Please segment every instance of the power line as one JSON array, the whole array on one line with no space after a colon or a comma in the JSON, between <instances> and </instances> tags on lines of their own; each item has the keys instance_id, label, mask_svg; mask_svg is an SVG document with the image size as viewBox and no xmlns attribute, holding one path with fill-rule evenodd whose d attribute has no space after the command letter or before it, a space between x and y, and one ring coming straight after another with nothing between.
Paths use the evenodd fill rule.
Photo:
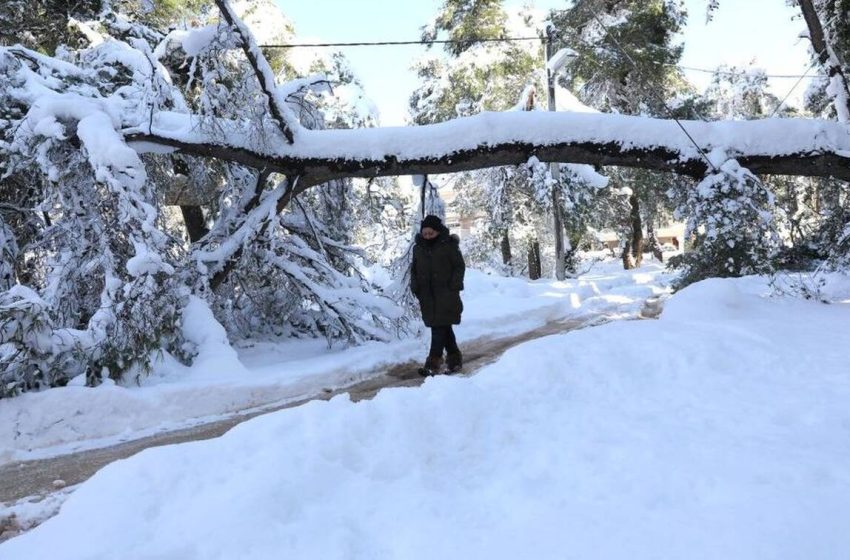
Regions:
<instances>
[{"instance_id":1,"label":"power line","mask_svg":"<svg viewBox=\"0 0 850 560\"><path fill-rule=\"evenodd\" d=\"M772 118L784 105L787 100L793 92L802 81L803 77L807 77L808 72L813 68L818 61L816 57L810 64L806 71L806 73L797 80L780 102L774 109L770 116Z\"/></svg>"},{"instance_id":2,"label":"power line","mask_svg":"<svg viewBox=\"0 0 850 560\"><path fill-rule=\"evenodd\" d=\"M397 41L380 41L309 43L291 43L260 45L261 48L313 48L336 47L383 46L414 45L456 44L499 43L530 41L545 41L545 38L537 36L529 36L527 37L481 38L436 40L431 41L423 40ZM683 70L692 71L710 74L730 75L737 74L735 70L724 70L703 68L671 64L664 64L673 67L677 67ZM763 74L766 78L789 79L802 79L807 78L812 79L818 76L806 74Z\"/></svg>"},{"instance_id":3,"label":"power line","mask_svg":"<svg viewBox=\"0 0 850 560\"><path fill-rule=\"evenodd\" d=\"M691 71L695 71L704 73L726 75L734 75L740 72L744 72L747 70L742 70L737 72L733 70L721 70L717 69L715 70L671 64L669 66L676 66L681 69ZM801 75L789 74L764 74L764 77L769 78L785 78L792 79L815 78L819 76L806 74Z\"/></svg>"},{"instance_id":4,"label":"power line","mask_svg":"<svg viewBox=\"0 0 850 560\"><path fill-rule=\"evenodd\" d=\"M490 42L508 42L527 41L534 40L538 41L543 40L538 36L532 37L516 37L494 38L477 38L457 40L430 40L398 41L356 42L320 43L301 43L260 45L261 48L289 48L312 47L362 46L380 46L403 45L420 45L443 44L470 44Z\"/></svg>"}]
</instances>

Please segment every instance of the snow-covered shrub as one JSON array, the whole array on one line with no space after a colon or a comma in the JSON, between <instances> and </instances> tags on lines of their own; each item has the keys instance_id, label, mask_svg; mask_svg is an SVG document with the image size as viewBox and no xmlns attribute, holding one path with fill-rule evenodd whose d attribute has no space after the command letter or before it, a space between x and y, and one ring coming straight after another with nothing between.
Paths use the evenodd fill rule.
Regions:
<instances>
[{"instance_id":1,"label":"snow-covered shrub","mask_svg":"<svg viewBox=\"0 0 850 560\"><path fill-rule=\"evenodd\" d=\"M120 130L125 121L161 106L173 106L165 78L157 76L144 43L97 39L94 46L76 52L64 51L65 61L18 47L0 48L0 75L7 87L0 88L6 110L0 125L0 150L5 155L0 190L13 196L14 211L27 217L17 222L23 246L11 253L11 240L5 239L3 255L15 257L19 283L2 294L5 303L3 320L17 326L6 333L3 344L13 344L15 351L3 355L16 365L6 371L17 371L15 391L61 384L69 377L85 372L90 383L97 383L104 374L116 378L129 368L146 369L152 351L167 347L177 329L180 296L175 292L172 240L161 231L156 187L149 182L140 156L126 144ZM20 299L21 289L28 290L26 299ZM30 336L36 326L39 336Z\"/></svg>"},{"instance_id":2,"label":"snow-covered shrub","mask_svg":"<svg viewBox=\"0 0 850 560\"><path fill-rule=\"evenodd\" d=\"M693 249L670 260L670 266L683 270L678 283L679 288L708 277L733 277L751 274L770 273L773 269L773 259L777 253L780 243L774 219L774 197L755 176L733 159L728 159L712 154L716 166L696 187L672 195L683 197L676 211L676 219L687 219L686 238L693 236Z\"/></svg>"},{"instance_id":3,"label":"snow-covered shrub","mask_svg":"<svg viewBox=\"0 0 850 560\"><path fill-rule=\"evenodd\" d=\"M0 398L12 396L25 391L65 384L74 370L78 371L84 361L83 348L86 338L85 333L68 330L57 330L50 315L49 305L32 290L24 286L18 285L0 293Z\"/></svg>"}]
</instances>

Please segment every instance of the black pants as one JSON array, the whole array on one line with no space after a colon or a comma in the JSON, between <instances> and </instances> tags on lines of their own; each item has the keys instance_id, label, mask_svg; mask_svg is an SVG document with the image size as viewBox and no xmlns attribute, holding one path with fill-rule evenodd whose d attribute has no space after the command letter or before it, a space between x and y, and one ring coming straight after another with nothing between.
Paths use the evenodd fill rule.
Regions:
<instances>
[{"instance_id":1,"label":"black pants","mask_svg":"<svg viewBox=\"0 0 850 560\"><path fill-rule=\"evenodd\" d=\"M444 348L449 353L457 353L459 350L453 330L451 326L436 326L431 328L431 341L430 356L442 356Z\"/></svg>"}]
</instances>

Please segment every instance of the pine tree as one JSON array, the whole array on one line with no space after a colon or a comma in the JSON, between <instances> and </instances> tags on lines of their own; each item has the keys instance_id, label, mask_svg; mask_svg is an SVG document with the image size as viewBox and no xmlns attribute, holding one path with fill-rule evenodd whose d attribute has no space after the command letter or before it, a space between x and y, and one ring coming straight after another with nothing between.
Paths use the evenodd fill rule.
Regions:
<instances>
[{"instance_id":1,"label":"pine tree","mask_svg":"<svg viewBox=\"0 0 850 560\"><path fill-rule=\"evenodd\" d=\"M780 243L774 218L774 198L761 181L732 159L726 159L725 154L711 153L714 169L695 188L687 189L677 211L677 218L687 218L686 237L695 236L694 250L671 259L671 265L682 269L682 274L677 282L677 287L683 287L696 281L711 277L728 277L768 273L774 270L774 259L779 249Z\"/></svg>"},{"instance_id":2,"label":"pine tree","mask_svg":"<svg viewBox=\"0 0 850 560\"><path fill-rule=\"evenodd\" d=\"M667 116L667 102L689 89L677 65L684 47L674 42L686 19L686 12L678 0L616 0L578 0L568 9L552 11L550 17L555 33L558 48L571 48L578 54L568 65L560 80L585 103L603 111L635 115ZM639 265L642 259L644 243L643 227L646 216L640 205L648 197L645 183L654 176L627 171L618 173L624 185L632 189L628 221L626 251L623 256L626 268ZM656 174L651 185L656 188L665 180Z\"/></svg>"},{"instance_id":3,"label":"pine tree","mask_svg":"<svg viewBox=\"0 0 850 560\"><path fill-rule=\"evenodd\" d=\"M410 98L411 115L415 124L427 124L488 111L504 111L514 108L527 90L543 91L542 72L543 51L540 42L522 42L458 43L445 46L446 56L433 55L417 62L416 67L421 84ZM502 271L528 269L527 262L528 251L514 252L510 246L535 247L544 228L545 207L532 191L527 171L511 168L500 168L461 174L455 181L455 189L464 193L458 210L468 215L485 214L487 226L477 239L464 241L470 263ZM507 13L501 0L452 0L444 3L433 22L422 34L425 39L434 40L443 33L455 40L539 35L538 25L528 10ZM493 251L500 253L501 266L494 262Z\"/></svg>"},{"instance_id":4,"label":"pine tree","mask_svg":"<svg viewBox=\"0 0 850 560\"><path fill-rule=\"evenodd\" d=\"M458 56L476 46L474 43L464 43L463 41L473 39L488 39L505 38L506 32L507 16L503 7L503 0L445 0L432 24L423 28L422 36L424 41L435 40L440 33L445 32L452 41L460 41L456 43L445 43L445 49L451 56Z\"/></svg>"},{"instance_id":5,"label":"pine tree","mask_svg":"<svg viewBox=\"0 0 850 560\"><path fill-rule=\"evenodd\" d=\"M271 333L309 335L352 341L388 337L402 317L399 309L363 274L369 258L352 244L360 204L352 181L337 181L301 194L296 177L279 177L228 163L204 162L187 156L156 153L139 156L122 137L124 129L148 130L159 113L195 113L201 130L226 137L216 122L242 122L257 143L270 133L268 114L271 101L241 50L243 37L204 7L191 19L192 10L207 3L113 2L116 11L98 11L91 19L70 21L74 40L50 57L24 47L0 48L0 329L0 397L64 383L83 372L91 385L108 376L128 382L142 378L155 352L166 351L188 362L195 349L183 336L180 320L191 294L206 300L234 337ZM341 57L318 57L304 70L282 56L277 59L285 114L304 128L367 126L376 121L352 74ZM275 24L273 33L290 34L292 29L270 0L254 0L244 5L250 17ZM194 216L194 227L187 228L166 205L180 201L184 217ZM352 106L329 93L331 80L345 89ZM52 92L44 103L26 84L36 82ZM163 33L155 27L167 21L192 27Z\"/></svg>"}]
</instances>

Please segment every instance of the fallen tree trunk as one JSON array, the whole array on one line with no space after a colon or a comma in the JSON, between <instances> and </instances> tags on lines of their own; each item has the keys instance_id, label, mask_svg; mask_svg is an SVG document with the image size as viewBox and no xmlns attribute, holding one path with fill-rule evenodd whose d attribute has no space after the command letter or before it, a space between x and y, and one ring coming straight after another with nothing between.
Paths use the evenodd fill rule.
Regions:
<instances>
[{"instance_id":1,"label":"fallen tree trunk","mask_svg":"<svg viewBox=\"0 0 850 560\"><path fill-rule=\"evenodd\" d=\"M181 116L185 122L178 128L173 128L175 114L167 115L172 128L154 126L152 131L125 130L126 140L140 152L166 147L187 154L219 159L301 178L299 190L340 178L451 173L498 166L523 164L533 157L543 161L550 161L631 167L673 172L700 179L706 172L709 164L673 121L611 114L516 112L512 113L488 113L428 126L346 130L300 131L300 142L289 146L276 130L264 131L272 139L260 151L247 142L233 141L241 135L226 133L227 123L216 123L225 130L224 139L197 134L198 127L187 114ZM706 154L719 150L756 174L830 177L850 181L850 136L846 127L838 122L810 119L767 119L751 121L682 122Z\"/></svg>"}]
</instances>

